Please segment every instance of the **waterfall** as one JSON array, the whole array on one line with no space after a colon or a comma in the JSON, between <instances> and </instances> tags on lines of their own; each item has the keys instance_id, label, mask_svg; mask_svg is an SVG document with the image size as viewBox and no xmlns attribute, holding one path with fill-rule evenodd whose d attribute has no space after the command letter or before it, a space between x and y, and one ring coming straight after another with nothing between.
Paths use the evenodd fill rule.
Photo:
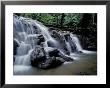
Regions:
<instances>
[{"instance_id":1,"label":"waterfall","mask_svg":"<svg viewBox=\"0 0 110 88\"><path fill-rule=\"evenodd\" d=\"M82 51L83 50L79 40L75 34L74 35L71 33L70 32L70 36L72 39L73 43L75 43L77 51Z\"/></svg>"},{"instance_id":2,"label":"waterfall","mask_svg":"<svg viewBox=\"0 0 110 88\"><path fill-rule=\"evenodd\" d=\"M41 33L44 37L46 41L45 41L47 48L48 46L47 42L50 41L52 42L53 46L58 48L58 44L59 45L57 41L51 36L48 30L48 28L41 23L37 21L35 21L36 26L40 29Z\"/></svg>"},{"instance_id":3,"label":"waterfall","mask_svg":"<svg viewBox=\"0 0 110 88\"><path fill-rule=\"evenodd\" d=\"M14 24L13 27L14 25L14 41L15 39L18 43L19 41L19 46L16 51L17 54L13 57L15 57L15 63L13 64L22 65L30 65L30 55L32 51L33 47L34 49L35 43L35 39L34 39L36 34L34 34L34 28L33 30L32 25L30 21L28 22L25 18L16 16L15 15L13 20Z\"/></svg>"},{"instance_id":4,"label":"waterfall","mask_svg":"<svg viewBox=\"0 0 110 88\"><path fill-rule=\"evenodd\" d=\"M69 42L66 42L67 48L71 55L72 51L71 47L69 43Z\"/></svg>"},{"instance_id":5,"label":"waterfall","mask_svg":"<svg viewBox=\"0 0 110 88\"><path fill-rule=\"evenodd\" d=\"M61 51L61 52L65 54L63 48L60 47L63 47L59 40L59 39L56 39L52 37L47 27L46 27L41 23L35 20L29 19L30 18L19 17L15 15L14 14L13 18L14 38L14 42L15 40L18 45L18 47L16 47L14 46L16 51L16 55L14 55L15 59L15 63L13 64L22 65L30 65L30 55L33 50L38 44L37 45L38 41L38 37L40 34L43 35L44 39L45 39L43 48L47 51L52 48L56 48ZM82 48L78 39L77 36L71 33L70 34L67 40L65 39L63 40L65 40L64 44L65 43L64 47L66 47L68 52L73 53L74 53L74 50L76 46L76 51L82 51ZM48 42L51 43L49 46ZM62 40L64 39L61 39L61 41ZM65 37L61 37L63 38Z\"/></svg>"}]
</instances>

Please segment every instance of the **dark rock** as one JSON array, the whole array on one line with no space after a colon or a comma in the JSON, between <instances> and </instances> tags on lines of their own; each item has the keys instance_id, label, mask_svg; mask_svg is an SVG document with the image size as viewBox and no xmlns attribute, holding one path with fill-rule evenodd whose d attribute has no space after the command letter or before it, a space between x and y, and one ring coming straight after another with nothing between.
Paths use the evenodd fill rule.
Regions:
<instances>
[{"instance_id":1,"label":"dark rock","mask_svg":"<svg viewBox=\"0 0 110 88\"><path fill-rule=\"evenodd\" d=\"M48 50L48 53L50 57L55 56L55 57L59 56L58 53L59 53L58 49L53 48L53 50L52 48L49 52Z\"/></svg>"},{"instance_id":2,"label":"dark rock","mask_svg":"<svg viewBox=\"0 0 110 88\"><path fill-rule=\"evenodd\" d=\"M51 35L52 37L57 38L57 37L56 34L57 36L57 31L53 30L52 29Z\"/></svg>"},{"instance_id":3,"label":"dark rock","mask_svg":"<svg viewBox=\"0 0 110 88\"><path fill-rule=\"evenodd\" d=\"M46 69L50 67L54 59L55 58L50 57L46 58L46 60L42 63L38 64L38 67L44 69Z\"/></svg>"},{"instance_id":4,"label":"dark rock","mask_svg":"<svg viewBox=\"0 0 110 88\"><path fill-rule=\"evenodd\" d=\"M33 25L34 30L35 29L38 29L37 26Z\"/></svg>"},{"instance_id":5,"label":"dark rock","mask_svg":"<svg viewBox=\"0 0 110 88\"><path fill-rule=\"evenodd\" d=\"M78 53L83 53L83 51L78 51Z\"/></svg>"},{"instance_id":6,"label":"dark rock","mask_svg":"<svg viewBox=\"0 0 110 88\"><path fill-rule=\"evenodd\" d=\"M46 53L43 48L44 47L38 46L33 50L33 53L32 51L30 58L31 56L31 65L34 66L35 66L42 69L46 69L56 67L62 64L63 62L68 61L73 61L73 59L68 56L67 56L63 54L57 49L53 48L48 51L48 56Z\"/></svg>"},{"instance_id":7,"label":"dark rock","mask_svg":"<svg viewBox=\"0 0 110 88\"><path fill-rule=\"evenodd\" d=\"M70 38L70 34L69 33L65 33L64 36L67 41L68 39L69 36Z\"/></svg>"},{"instance_id":8,"label":"dark rock","mask_svg":"<svg viewBox=\"0 0 110 88\"><path fill-rule=\"evenodd\" d=\"M57 49L53 48L48 51L48 53L50 57L53 57L54 56L54 57L60 58L59 60L61 59L61 62L63 59L64 61L73 61L73 58L69 57L68 55L66 55ZM62 58L62 59L61 58Z\"/></svg>"},{"instance_id":9,"label":"dark rock","mask_svg":"<svg viewBox=\"0 0 110 88\"><path fill-rule=\"evenodd\" d=\"M65 62L62 58L58 57L51 57L54 58L49 68L53 68L57 67L61 65Z\"/></svg>"},{"instance_id":10,"label":"dark rock","mask_svg":"<svg viewBox=\"0 0 110 88\"><path fill-rule=\"evenodd\" d=\"M17 52L17 48L20 46L18 41L14 39L13 44L14 42L14 54L15 56Z\"/></svg>"},{"instance_id":11,"label":"dark rock","mask_svg":"<svg viewBox=\"0 0 110 88\"><path fill-rule=\"evenodd\" d=\"M57 67L62 64L63 64L64 61L63 60L62 61L60 57L56 57L52 56L54 57L48 57L46 61L43 63L38 65L39 68L45 69L49 69Z\"/></svg>"},{"instance_id":12,"label":"dark rock","mask_svg":"<svg viewBox=\"0 0 110 88\"><path fill-rule=\"evenodd\" d=\"M61 52L57 53L60 55L58 56L62 58L66 61L73 61L73 58L69 57L71 56L66 55Z\"/></svg>"},{"instance_id":13,"label":"dark rock","mask_svg":"<svg viewBox=\"0 0 110 88\"><path fill-rule=\"evenodd\" d=\"M46 60L44 48L43 50L43 47L39 46L37 46L32 52L30 56L31 60L31 65L36 66L38 66L39 63L41 63Z\"/></svg>"},{"instance_id":14,"label":"dark rock","mask_svg":"<svg viewBox=\"0 0 110 88\"><path fill-rule=\"evenodd\" d=\"M41 33L41 29L40 31L39 28L34 24L32 25L34 30L33 29L34 34L38 34Z\"/></svg>"},{"instance_id":15,"label":"dark rock","mask_svg":"<svg viewBox=\"0 0 110 88\"><path fill-rule=\"evenodd\" d=\"M45 40L43 35L41 34L39 35L38 36L38 45L42 44L40 43L42 42L46 41Z\"/></svg>"},{"instance_id":16,"label":"dark rock","mask_svg":"<svg viewBox=\"0 0 110 88\"><path fill-rule=\"evenodd\" d=\"M56 57L56 61L60 61L61 63L66 61L64 59L60 57Z\"/></svg>"}]
</instances>

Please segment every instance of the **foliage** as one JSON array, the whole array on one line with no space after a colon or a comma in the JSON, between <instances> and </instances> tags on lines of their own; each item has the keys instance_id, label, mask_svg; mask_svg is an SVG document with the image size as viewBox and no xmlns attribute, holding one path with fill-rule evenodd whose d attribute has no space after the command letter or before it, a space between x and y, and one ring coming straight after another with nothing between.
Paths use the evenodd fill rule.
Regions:
<instances>
[{"instance_id":1,"label":"foliage","mask_svg":"<svg viewBox=\"0 0 110 88\"><path fill-rule=\"evenodd\" d=\"M64 17L62 18L62 14L63 13L20 13L18 14L17 12L17 16L18 15L26 17L31 18L35 20L37 20L41 22L45 25L50 25L59 27L63 26L64 27L69 27L67 26L71 27L72 25L72 27L77 26L77 25L80 21L82 17L82 14L78 13L64 13ZM62 20L63 18L63 23L61 22L61 18Z\"/></svg>"}]
</instances>

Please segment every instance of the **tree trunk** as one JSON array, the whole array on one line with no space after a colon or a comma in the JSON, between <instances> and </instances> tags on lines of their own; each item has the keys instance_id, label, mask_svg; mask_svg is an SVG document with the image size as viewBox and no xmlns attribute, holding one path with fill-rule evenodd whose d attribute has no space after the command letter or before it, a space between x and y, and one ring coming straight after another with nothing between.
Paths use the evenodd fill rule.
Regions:
<instances>
[{"instance_id":1,"label":"tree trunk","mask_svg":"<svg viewBox=\"0 0 110 88\"><path fill-rule=\"evenodd\" d=\"M63 27L64 19L65 15L63 12L61 15L61 21L60 26L61 24L61 30Z\"/></svg>"}]
</instances>

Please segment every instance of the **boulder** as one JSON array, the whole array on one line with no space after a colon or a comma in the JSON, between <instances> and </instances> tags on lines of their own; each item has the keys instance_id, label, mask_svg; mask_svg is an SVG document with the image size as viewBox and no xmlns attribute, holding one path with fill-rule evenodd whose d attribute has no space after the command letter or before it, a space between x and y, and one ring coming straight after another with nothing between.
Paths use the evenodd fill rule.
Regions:
<instances>
[{"instance_id":1,"label":"boulder","mask_svg":"<svg viewBox=\"0 0 110 88\"><path fill-rule=\"evenodd\" d=\"M41 63L38 64L38 68L47 69L50 67L51 67L52 63L53 62L55 58L49 57L47 57L45 61Z\"/></svg>"},{"instance_id":2,"label":"boulder","mask_svg":"<svg viewBox=\"0 0 110 88\"><path fill-rule=\"evenodd\" d=\"M40 36L39 34L37 38L38 40L38 45L39 45L43 42L45 41L44 37L41 33Z\"/></svg>"},{"instance_id":3,"label":"boulder","mask_svg":"<svg viewBox=\"0 0 110 88\"><path fill-rule=\"evenodd\" d=\"M48 53L50 57L54 56L57 57L59 52L58 49L53 48L53 50L52 48L49 52L48 50Z\"/></svg>"},{"instance_id":4,"label":"boulder","mask_svg":"<svg viewBox=\"0 0 110 88\"><path fill-rule=\"evenodd\" d=\"M52 49L48 49L48 52L47 50L49 57L57 57L58 58L57 61L58 59L62 61L62 60L65 61L73 61L73 58L72 58L67 55L66 55L62 52L55 48L50 48Z\"/></svg>"},{"instance_id":5,"label":"boulder","mask_svg":"<svg viewBox=\"0 0 110 88\"><path fill-rule=\"evenodd\" d=\"M60 57L56 57L56 61L59 62L63 63L64 62L66 61L64 59Z\"/></svg>"},{"instance_id":6,"label":"boulder","mask_svg":"<svg viewBox=\"0 0 110 88\"><path fill-rule=\"evenodd\" d=\"M48 57L46 61L45 62L38 65L38 67L44 69L48 69L57 67L62 64L63 64L64 60L63 61L60 57L56 57L52 56L54 57Z\"/></svg>"},{"instance_id":7,"label":"boulder","mask_svg":"<svg viewBox=\"0 0 110 88\"><path fill-rule=\"evenodd\" d=\"M31 60L31 65L34 66L38 66L39 63L41 63L46 60L46 56L45 53L44 48L40 46L36 46L36 47L32 52L30 56Z\"/></svg>"},{"instance_id":8,"label":"boulder","mask_svg":"<svg viewBox=\"0 0 110 88\"><path fill-rule=\"evenodd\" d=\"M46 69L56 67L62 64L63 62L68 61L73 61L73 59L68 56L67 56L62 53L57 49L53 48L51 48L46 51L45 51L43 47L39 46L37 46L32 52L30 57L31 59L31 65L34 66L35 66L42 69Z\"/></svg>"}]
</instances>

